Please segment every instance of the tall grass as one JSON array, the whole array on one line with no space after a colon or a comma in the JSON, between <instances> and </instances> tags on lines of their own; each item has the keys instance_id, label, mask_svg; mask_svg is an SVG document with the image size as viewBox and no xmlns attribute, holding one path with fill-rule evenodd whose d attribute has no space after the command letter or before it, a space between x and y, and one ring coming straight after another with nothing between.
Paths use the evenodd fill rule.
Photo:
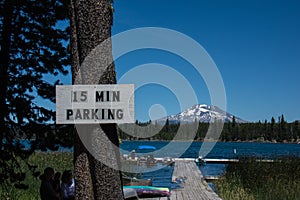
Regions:
<instances>
[{"instance_id":1,"label":"tall grass","mask_svg":"<svg viewBox=\"0 0 300 200\"><path fill-rule=\"evenodd\" d=\"M50 167L54 168L55 172L62 172L68 169L73 170L73 154L70 152L59 152L47 153L37 152L30 156L29 161L31 165L37 165L37 170L43 173L43 171L46 167ZM17 189L13 186L9 186L6 191L0 189L0 199L3 200L40 200L39 189L40 185L40 181L38 177L36 178L32 176L30 172L28 172L25 180L25 184L28 184L29 188L26 190L21 190ZM24 169L26 169L25 167L24 165Z\"/></svg>"},{"instance_id":2,"label":"tall grass","mask_svg":"<svg viewBox=\"0 0 300 200\"><path fill-rule=\"evenodd\" d=\"M297 157L288 157L284 158L279 158L272 162L257 162L257 158L241 158L239 163L228 165L226 172L222 179L215 182L216 187L217 186L220 197L225 200L232 200L237 199L250 200L254 199L263 200L295 200L300 199L300 159Z\"/></svg>"}]
</instances>

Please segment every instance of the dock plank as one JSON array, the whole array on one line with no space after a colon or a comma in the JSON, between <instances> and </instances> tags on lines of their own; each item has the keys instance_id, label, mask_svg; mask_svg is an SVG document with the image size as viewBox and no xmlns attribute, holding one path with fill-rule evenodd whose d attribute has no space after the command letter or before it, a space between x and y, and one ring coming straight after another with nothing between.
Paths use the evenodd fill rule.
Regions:
<instances>
[{"instance_id":1,"label":"dock plank","mask_svg":"<svg viewBox=\"0 0 300 200\"><path fill-rule=\"evenodd\" d=\"M180 180L184 180L181 184L182 188L175 189L171 191L171 195L169 199L169 200L221 200L221 199L209 186L205 180L201 172L194 161L192 160L185 160L179 159L181 160L175 160L175 164L172 179L173 180L179 179ZM143 200L166 200L169 198L163 197L165 198L149 198Z\"/></svg>"}]
</instances>

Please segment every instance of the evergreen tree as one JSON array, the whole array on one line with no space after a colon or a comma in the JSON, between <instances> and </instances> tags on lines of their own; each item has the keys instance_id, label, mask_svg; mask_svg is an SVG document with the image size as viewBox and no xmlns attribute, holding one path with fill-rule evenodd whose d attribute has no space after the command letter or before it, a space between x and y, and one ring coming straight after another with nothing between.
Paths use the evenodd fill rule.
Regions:
<instances>
[{"instance_id":1,"label":"evergreen tree","mask_svg":"<svg viewBox=\"0 0 300 200\"><path fill-rule=\"evenodd\" d=\"M260 119L259 122L257 124L256 128L256 132L259 136L260 137L264 138L265 140L266 138L265 132L262 131L262 125Z\"/></svg>"},{"instance_id":2,"label":"evergreen tree","mask_svg":"<svg viewBox=\"0 0 300 200\"><path fill-rule=\"evenodd\" d=\"M168 133L170 129L170 123L168 118L166 121L166 123L163 130L164 130L165 133Z\"/></svg>"},{"instance_id":3,"label":"evergreen tree","mask_svg":"<svg viewBox=\"0 0 300 200\"><path fill-rule=\"evenodd\" d=\"M255 123L236 123L234 130L232 127L232 123L228 122L224 124L220 139L222 141L234 141L239 139L243 141L254 140L263 138L269 141L280 139L279 141L287 140L291 141L291 139L297 140L297 138L300 138L300 131L299 122L297 121L290 123L285 122L285 126L287 131L284 133L282 132L277 134L276 131L277 129L274 117L269 124L266 119L263 124L260 121ZM166 132L166 126L159 125L156 121L154 126L155 130L161 130L158 134L152 137L152 139L168 140L172 140L177 133L179 135L178 139L188 139L190 135L195 129L195 122L190 124L186 123L181 125L182 127L181 132L177 132L180 124L169 124L169 130L170 131ZM195 140L203 140L208 131L209 123L205 123L199 122L197 134ZM128 124L133 130L133 124ZM214 132L214 125L210 131ZM129 133L134 131L125 131ZM237 132L239 133L237 138Z\"/></svg>"},{"instance_id":4,"label":"evergreen tree","mask_svg":"<svg viewBox=\"0 0 300 200\"><path fill-rule=\"evenodd\" d=\"M235 128L236 124L236 120L235 116L233 116L232 121L232 127Z\"/></svg>"},{"instance_id":5,"label":"evergreen tree","mask_svg":"<svg viewBox=\"0 0 300 200\"><path fill-rule=\"evenodd\" d=\"M0 96L0 176L0 184L13 184L19 188L24 189L27 187L22 182L25 178L25 174L21 169L19 163L23 159L28 166L28 169L33 171L34 167L29 165L26 160L31 153L38 149L47 150L45 148L56 149L55 143L59 142L60 139L53 130L53 126L49 125L55 121L55 112L52 110L39 104L37 99L46 99L53 103L55 102L55 85L60 83L56 77L59 74L67 74L67 66L69 62L67 49L64 43L68 39L69 33L65 30L61 30L56 27L57 22L66 18L66 8L62 1L44 0L35 1L27 0L0 0L0 7ZM31 149L24 149L21 143L25 138L32 142Z\"/></svg>"},{"instance_id":6,"label":"evergreen tree","mask_svg":"<svg viewBox=\"0 0 300 200\"><path fill-rule=\"evenodd\" d=\"M234 140L238 140L241 139L239 135L239 127L237 123L236 124L236 120L235 116L233 116L232 121L232 131Z\"/></svg>"},{"instance_id":7,"label":"evergreen tree","mask_svg":"<svg viewBox=\"0 0 300 200\"><path fill-rule=\"evenodd\" d=\"M294 123L294 129L295 135L295 139L300 139L300 127L299 122L297 119Z\"/></svg>"},{"instance_id":8,"label":"evergreen tree","mask_svg":"<svg viewBox=\"0 0 300 200\"><path fill-rule=\"evenodd\" d=\"M273 117L271 118L270 131L270 140L274 140L273 139L277 140L278 139L277 136L276 131L276 127L275 118Z\"/></svg>"},{"instance_id":9,"label":"evergreen tree","mask_svg":"<svg viewBox=\"0 0 300 200\"><path fill-rule=\"evenodd\" d=\"M262 131L264 132L265 136L268 141L271 141L271 135L268 127L268 123L266 119L264 122L263 129Z\"/></svg>"},{"instance_id":10,"label":"evergreen tree","mask_svg":"<svg viewBox=\"0 0 300 200\"><path fill-rule=\"evenodd\" d=\"M289 129L288 131L287 124L287 123L284 118L284 116L282 113L280 120L281 118L280 123L280 135L282 138L280 139L285 140L290 140L292 139L292 135L290 131Z\"/></svg>"}]
</instances>

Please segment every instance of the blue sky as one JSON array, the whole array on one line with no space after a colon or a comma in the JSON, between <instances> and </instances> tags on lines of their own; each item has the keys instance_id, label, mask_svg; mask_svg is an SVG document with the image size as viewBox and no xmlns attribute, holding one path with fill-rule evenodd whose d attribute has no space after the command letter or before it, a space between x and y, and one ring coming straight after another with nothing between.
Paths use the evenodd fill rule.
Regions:
<instances>
[{"instance_id":1,"label":"blue sky","mask_svg":"<svg viewBox=\"0 0 300 200\"><path fill-rule=\"evenodd\" d=\"M255 121L267 119L283 114L289 122L300 118L300 89L300 2L291 0L287 1L281 0L268 1L250 0L191 0L187 1L179 0L132 0L128 1L114 0L114 16L113 35L133 28L150 27L160 27L172 29L187 35L195 40L204 47L216 64L220 72L224 82L227 98L227 111L246 120ZM164 51L147 49L129 53L116 60L117 79L136 66L152 63L160 63L175 69L187 79L196 93L199 103L211 104L208 90L202 78L187 61L171 53ZM152 105L159 104L165 107L167 114L177 114L181 109L175 96L168 88L153 84L149 84L138 89L135 94L136 118L142 121L149 120L148 112ZM141 77L137 77L132 82L136 81Z\"/></svg>"}]
</instances>

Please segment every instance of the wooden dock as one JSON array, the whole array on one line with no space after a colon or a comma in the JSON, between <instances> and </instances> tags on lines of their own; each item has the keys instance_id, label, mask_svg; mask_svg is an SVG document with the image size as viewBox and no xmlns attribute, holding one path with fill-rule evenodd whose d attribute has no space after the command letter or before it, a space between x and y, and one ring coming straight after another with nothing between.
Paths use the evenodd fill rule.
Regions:
<instances>
[{"instance_id":1,"label":"wooden dock","mask_svg":"<svg viewBox=\"0 0 300 200\"><path fill-rule=\"evenodd\" d=\"M239 161L239 159L235 158L202 158L198 157L200 158L169 158L173 161L192 161L197 162L201 164L201 163L218 164L223 164L238 163ZM256 159L256 162L266 162L270 163L271 162L275 162L274 160L270 159ZM155 158L157 161L161 162L166 159L164 158Z\"/></svg>"},{"instance_id":2,"label":"wooden dock","mask_svg":"<svg viewBox=\"0 0 300 200\"><path fill-rule=\"evenodd\" d=\"M181 188L171 190L171 197L149 198L143 198L143 200L222 200L209 186L206 181L210 181L219 179L221 177L215 176L210 176L204 177L199 169L197 165L202 164L208 163L213 164L221 164L238 163L240 159L212 158L204 158L206 159L200 158L168 158L170 159L162 158L155 158L156 161L164 163L169 164L175 163L172 179L173 181L178 180L183 180L181 184ZM274 160L266 159L257 159L256 162L275 162Z\"/></svg>"},{"instance_id":3,"label":"wooden dock","mask_svg":"<svg viewBox=\"0 0 300 200\"><path fill-rule=\"evenodd\" d=\"M164 200L222 200L218 196L209 186L205 180L201 172L194 161L195 160L189 159L175 159L175 164L173 173L172 180L184 180L180 184L181 188L176 189L172 190L170 198L165 197L161 198L148 198L143 200L159 200L157 199Z\"/></svg>"},{"instance_id":4,"label":"wooden dock","mask_svg":"<svg viewBox=\"0 0 300 200\"><path fill-rule=\"evenodd\" d=\"M222 164L237 163L239 162L239 159L212 159L208 158L207 159L203 159L201 160L205 163L214 164ZM274 162L274 160L268 159L256 159L256 162L266 162L271 163L269 162ZM199 160L200 164L202 163L200 159Z\"/></svg>"},{"instance_id":5,"label":"wooden dock","mask_svg":"<svg viewBox=\"0 0 300 200\"><path fill-rule=\"evenodd\" d=\"M240 161L237 159L214 159L206 158L208 159L204 159L202 160L206 163L217 164L223 164L236 163Z\"/></svg>"}]
</instances>

